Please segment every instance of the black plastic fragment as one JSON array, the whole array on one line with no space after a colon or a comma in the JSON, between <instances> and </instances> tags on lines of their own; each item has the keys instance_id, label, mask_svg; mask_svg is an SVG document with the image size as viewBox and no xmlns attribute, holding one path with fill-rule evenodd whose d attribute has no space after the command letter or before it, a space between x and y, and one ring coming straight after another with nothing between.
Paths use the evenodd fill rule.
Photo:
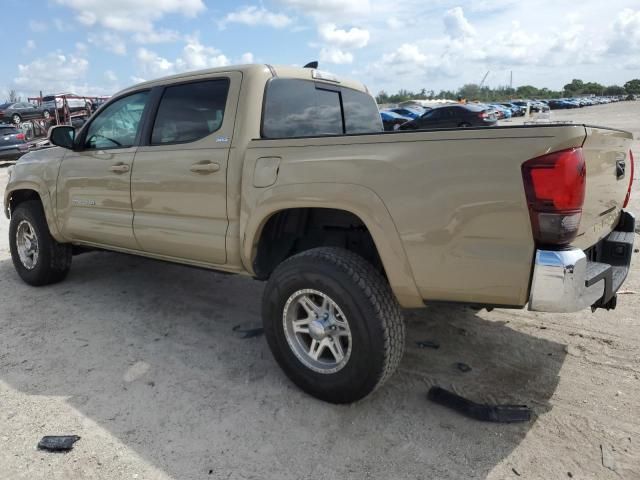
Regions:
<instances>
[{"instance_id":1,"label":"black plastic fragment","mask_svg":"<svg viewBox=\"0 0 640 480\"><path fill-rule=\"evenodd\" d=\"M76 442L82 437L75 435L65 435L61 436L44 436L37 445L38 449L41 449L51 451L68 451L72 449L75 442Z\"/></svg>"},{"instance_id":2,"label":"black plastic fragment","mask_svg":"<svg viewBox=\"0 0 640 480\"><path fill-rule=\"evenodd\" d=\"M470 366L465 363L459 362L458 361L455 365L455 367L459 370L464 373L471 371L472 369Z\"/></svg>"},{"instance_id":3,"label":"black plastic fragment","mask_svg":"<svg viewBox=\"0 0 640 480\"><path fill-rule=\"evenodd\" d=\"M257 328L245 328L241 325L237 325L232 328L232 331L238 333L241 339L247 339L257 337L263 334L265 330L261 327Z\"/></svg>"},{"instance_id":4,"label":"black plastic fragment","mask_svg":"<svg viewBox=\"0 0 640 480\"><path fill-rule=\"evenodd\" d=\"M440 344L438 342L429 340L425 340L421 341L417 341L416 344L419 348L427 348L438 349L440 348Z\"/></svg>"},{"instance_id":5,"label":"black plastic fragment","mask_svg":"<svg viewBox=\"0 0 640 480\"><path fill-rule=\"evenodd\" d=\"M501 423L506 423L527 422L531 420L531 409L525 405L497 405L479 404L458 395L440 387L434 386L429 390L428 395L429 400L454 410L468 417L481 421Z\"/></svg>"}]
</instances>

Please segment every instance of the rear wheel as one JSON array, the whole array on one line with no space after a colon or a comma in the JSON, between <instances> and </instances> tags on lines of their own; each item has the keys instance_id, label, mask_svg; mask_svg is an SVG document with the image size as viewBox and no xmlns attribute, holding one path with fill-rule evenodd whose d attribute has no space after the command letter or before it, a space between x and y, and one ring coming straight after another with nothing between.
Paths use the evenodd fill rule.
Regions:
<instances>
[{"instance_id":1,"label":"rear wheel","mask_svg":"<svg viewBox=\"0 0 640 480\"><path fill-rule=\"evenodd\" d=\"M304 391L320 399L334 403L350 403L365 397L385 382L397 368L404 350L404 325L400 309L386 280L374 267L361 257L344 249L323 247L300 253L283 262L273 273L265 289L263 300L263 319L267 341L276 360L289 378Z\"/></svg>"},{"instance_id":2,"label":"rear wheel","mask_svg":"<svg viewBox=\"0 0 640 480\"><path fill-rule=\"evenodd\" d=\"M466 128L471 127L471 124L465 122L458 124L458 127L462 128Z\"/></svg>"},{"instance_id":3,"label":"rear wheel","mask_svg":"<svg viewBox=\"0 0 640 480\"><path fill-rule=\"evenodd\" d=\"M72 254L70 245L58 243L50 234L41 204L37 201L27 201L20 204L12 213L9 231L9 242L13 263L17 272L26 283L33 286L40 286L59 282L65 278L71 266Z\"/></svg>"}]
</instances>

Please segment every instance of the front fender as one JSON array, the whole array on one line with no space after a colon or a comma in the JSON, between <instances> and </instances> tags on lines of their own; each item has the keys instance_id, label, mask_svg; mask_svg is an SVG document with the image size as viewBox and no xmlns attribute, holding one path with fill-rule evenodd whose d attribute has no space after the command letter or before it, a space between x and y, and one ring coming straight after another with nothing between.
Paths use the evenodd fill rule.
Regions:
<instances>
[{"instance_id":1,"label":"front fender","mask_svg":"<svg viewBox=\"0 0 640 480\"><path fill-rule=\"evenodd\" d=\"M59 231L56 223L54 210L49 190L43 180L35 176L29 176L29 177L12 180L11 178L4 192L4 209L6 218L10 218L10 200L13 192L21 190L30 190L36 192L40 199L50 233L55 240L62 243L66 241Z\"/></svg>"},{"instance_id":2,"label":"front fender","mask_svg":"<svg viewBox=\"0 0 640 480\"><path fill-rule=\"evenodd\" d=\"M253 263L257 253L257 247L262 230L270 217L280 211L293 208L329 208L347 211L357 216L367 227L374 241L394 294L401 305L407 308L423 307L424 304L418 290L405 252L396 227L383 201L371 190L363 186L351 184L321 183L286 184L267 189L253 189L243 203L240 218L241 257L243 264L248 272L254 274Z\"/></svg>"}]
</instances>

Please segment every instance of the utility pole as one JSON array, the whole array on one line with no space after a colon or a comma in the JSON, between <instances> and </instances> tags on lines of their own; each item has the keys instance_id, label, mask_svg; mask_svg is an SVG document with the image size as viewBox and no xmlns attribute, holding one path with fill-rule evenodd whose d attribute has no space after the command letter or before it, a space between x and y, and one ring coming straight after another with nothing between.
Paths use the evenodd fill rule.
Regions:
<instances>
[{"instance_id":1,"label":"utility pole","mask_svg":"<svg viewBox=\"0 0 640 480\"><path fill-rule=\"evenodd\" d=\"M510 88L512 91L513 87L513 72L511 69L510 74Z\"/></svg>"}]
</instances>

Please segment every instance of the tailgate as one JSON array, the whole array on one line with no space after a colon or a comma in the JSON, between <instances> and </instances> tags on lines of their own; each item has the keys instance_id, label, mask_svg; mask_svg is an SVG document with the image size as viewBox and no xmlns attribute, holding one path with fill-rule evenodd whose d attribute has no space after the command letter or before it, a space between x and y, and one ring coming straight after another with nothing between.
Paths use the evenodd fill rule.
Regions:
<instances>
[{"instance_id":1,"label":"tailgate","mask_svg":"<svg viewBox=\"0 0 640 480\"><path fill-rule=\"evenodd\" d=\"M574 245L582 249L586 249L594 245L602 238L610 233L617 224L622 206L629 186L631 166L630 165L629 152L633 136L629 132L586 126L587 135L583 147L587 176L585 198L579 232Z\"/></svg>"}]
</instances>

